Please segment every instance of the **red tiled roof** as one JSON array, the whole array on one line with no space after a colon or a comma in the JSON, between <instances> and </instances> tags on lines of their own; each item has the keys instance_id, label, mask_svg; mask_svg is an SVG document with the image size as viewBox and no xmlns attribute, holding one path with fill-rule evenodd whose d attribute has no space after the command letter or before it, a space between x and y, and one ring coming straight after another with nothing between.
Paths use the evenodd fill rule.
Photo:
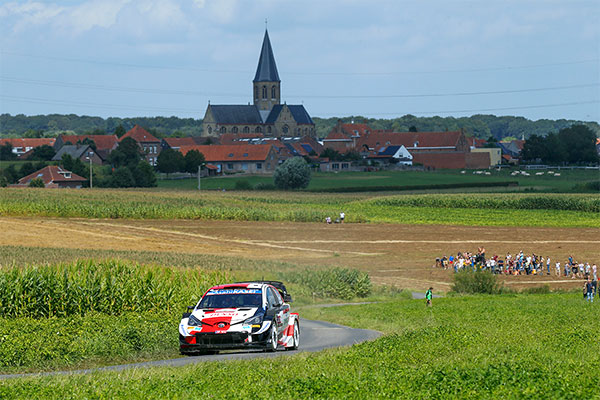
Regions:
<instances>
[{"instance_id":1,"label":"red tiled roof","mask_svg":"<svg viewBox=\"0 0 600 400\"><path fill-rule=\"evenodd\" d=\"M477 148L482 148L488 143L487 140L473 137L468 137L467 140L469 144L469 146L473 146Z\"/></svg>"},{"instance_id":2,"label":"red tiled roof","mask_svg":"<svg viewBox=\"0 0 600 400\"><path fill-rule=\"evenodd\" d=\"M342 131L348 135L353 136L360 135L358 136L363 136L372 132L372 129L366 124L353 123L347 124L347 123L341 125L342 129Z\"/></svg>"},{"instance_id":3,"label":"red tiled roof","mask_svg":"<svg viewBox=\"0 0 600 400\"><path fill-rule=\"evenodd\" d=\"M343 133L335 131L333 131L329 133L329 135L323 140L345 140L350 141L351 139Z\"/></svg>"},{"instance_id":4,"label":"red tiled roof","mask_svg":"<svg viewBox=\"0 0 600 400\"><path fill-rule=\"evenodd\" d=\"M418 148L429 148L452 147L456 147L462 134L460 131L452 131L450 132L392 132L388 133L380 132L372 133L358 140L357 147L361 148L366 144L369 148L373 148L379 145L404 145L407 149L414 148L416 142Z\"/></svg>"},{"instance_id":5,"label":"red tiled roof","mask_svg":"<svg viewBox=\"0 0 600 400\"><path fill-rule=\"evenodd\" d=\"M121 142L125 137L130 137L135 140L139 143L144 142L144 143L151 142L160 142L160 140L155 137L148 132L143 128L138 125L136 125L124 135L120 139Z\"/></svg>"},{"instance_id":6,"label":"red tiled roof","mask_svg":"<svg viewBox=\"0 0 600 400\"><path fill-rule=\"evenodd\" d=\"M169 147L173 148L177 148L181 146L193 146L197 144L193 137L188 137L178 138L172 137L168 137L170 138L164 138L163 140L167 143Z\"/></svg>"},{"instance_id":7,"label":"red tiled roof","mask_svg":"<svg viewBox=\"0 0 600 400\"><path fill-rule=\"evenodd\" d=\"M112 150L117 147L119 139L116 135L61 135L60 137L65 144L69 143L74 145L87 139L94 141L96 145L97 150Z\"/></svg>"},{"instance_id":8,"label":"red tiled roof","mask_svg":"<svg viewBox=\"0 0 600 400\"><path fill-rule=\"evenodd\" d=\"M34 148L39 146L46 145L52 146L56 140L55 138L5 138L0 140L0 147L8 143L12 145L12 147L22 147L24 148L29 147Z\"/></svg>"},{"instance_id":9,"label":"red tiled roof","mask_svg":"<svg viewBox=\"0 0 600 400\"><path fill-rule=\"evenodd\" d=\"M242 161L265 161L272 147L270 144L258 145L239 144L237 145L207 145L185 146L181 146L180 150L183 155L192 150L197 150L203 154L207 162Z\"/></svg>"},{"instance_id":10,"label":"red tiled roof","mask_svg":"<svg viewBox=\"0 0 600 400\"><path fill-rule=\"evenodd\" d=\"M78 175L65 170L58 166L47 166L31 174L19 179L18 183L22 185L28 184L31 180L37 178L41 178L46 186L47 185L58 182L81 182L86 181L86 179ZM70 178L65 178L64 173L69 173L71 174Z\"/></svg>"}]
</instances>

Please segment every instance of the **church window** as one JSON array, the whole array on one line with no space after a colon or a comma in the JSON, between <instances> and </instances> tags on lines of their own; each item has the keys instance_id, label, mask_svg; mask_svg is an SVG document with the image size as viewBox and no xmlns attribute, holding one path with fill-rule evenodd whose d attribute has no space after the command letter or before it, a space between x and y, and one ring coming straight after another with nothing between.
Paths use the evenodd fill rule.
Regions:
<instances>
[{"instance_id":1,"label":"church window","mask_svg":"<svg viewBox=\"0 0 600 400\"><path fill-rule=\"evenodd\" d=\"M255 133L262 133L262 130L260 126L259 126L255 128Z\"/></svg>"},{"instance_id":2,"label":"church window","mask_svg":"<svg viewBox=\"0 0 600 400\"><path fill-rule=\"evenodd\" d=\"M243 132L245 133L249 133L250 130L248 126L246 126L243 128Z\"/></svg>"},{"instance_id":3,"label":"church window","mask_svg":"<svg viewBox=\"0 0 600 400\"><path fill-rule=\"evenodd\" d=\"M226 133L226 129L223 125L220 129L221 134L222 133Z\"/></svg>"},{"instance_id":4,"label":"church window","mask_svg":"<svg viewBox=\"0 0 600 400\"><path fill-rule=\"evenodd\" d=\"M265 86L263 86L262 91L262 97L263 99L267 99L267 87Z\"/></svg>"},{"instance_id":5,"label":"church window","mask_svg":"<svg viewBox=\"0 0 600 400\"><path fill-rule=\"evenodd\" d=\"M258 86L255 86L254 89L255 89L254 92L254 96L257 101L258 99Z\"/></svg>"},{"instance_id":6,"label":"church window","mask_svg":"<svg viewBox=\"0 0 600 400\"><path fill-rule=\"evenodd\" d=\"M208 133L211 134L212 134L212 127L209 126L208 129Z\"/></svg>"},{"instance_id":7,"label":"church window","mask_svg":"<svg viewBox=\"0 0 600 400\"><path fill-rule=\"evenodd\" d=\"M306 135L308 132L308 128L304 128L304 134Z\"/></svg>"},{"instance_id":8,"label":"church window","mask_svg":"<svg viewBox=\"0 0 600 400\"><path fill-rule=\"evenodd\" d=\"M238 128L234 126L232 129L232 133L238 133Z\"/></svg>"},{"instance_id":9,"label":"church window","mask_svg":"<svg viewBox=\"0 0 600 400\"><path fill-rule=\"evenodd\" d=\"M267 131L269 134L272 133L271 126L268 126L267 129Z\"/></svg>"},{"instance_id":10,"label":"church window","mask_svg":"<svg viewBox=\"0 0 600 400\"><path fill-rule=\"evenodd\" d=\"M273 86L271 88L271 96L272 100L275 100L276 98L276 88L277 87Z\"/></svg>"},{"instance_id":11,"label":"church window","mask_svg":"<svg viewBox=\"0 0 600 400\"><path fill-rule=\"evenodd\" d=\"M289 129L290 128L286 125L284 125L282 129L283 133L286 134L288 133Z\"/></svg>"}]
</instances>

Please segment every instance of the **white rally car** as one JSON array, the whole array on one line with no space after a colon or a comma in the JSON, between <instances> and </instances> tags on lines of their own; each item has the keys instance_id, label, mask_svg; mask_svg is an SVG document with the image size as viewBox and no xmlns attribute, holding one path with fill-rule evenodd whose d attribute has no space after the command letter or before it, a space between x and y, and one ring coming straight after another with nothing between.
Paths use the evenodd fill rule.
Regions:
<instances>
[{"instance_id":1,"label":"white rally car","mask_svg":"<svg viewBox=\"0 0 600 400\"><path fill-rule=\"evenodd\" d=\"M186 354L216 352L227 349L261 349L275 352L280 345L289 350L297 349L299 345L299 315L290 311L291 298L281 282L267 281L227 284L212 287L205 293L197 305L188 307L192 312L184 313L179 326L180 352Z\"/></svg>"}]
</instances>

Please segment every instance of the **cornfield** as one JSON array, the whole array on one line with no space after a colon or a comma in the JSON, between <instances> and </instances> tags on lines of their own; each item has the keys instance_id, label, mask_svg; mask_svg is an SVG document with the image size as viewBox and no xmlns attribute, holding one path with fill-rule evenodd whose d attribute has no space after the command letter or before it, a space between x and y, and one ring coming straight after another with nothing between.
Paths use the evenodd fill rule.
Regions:
<instances>
[{"instance_id":1,"label":"cornfield","mask_svg":"<svg viewBox=\"0 0 600 400\"><path fill-rule=\"evenodd\" d=\"M194 304L210 286L230 280L228 271L202 271L194 269L176 269L154 266L144 266L120 260L111 260L96 262L89 259L68 264L57 264L49 266L0 267L0 318L31 317L36 318L59 317L97 312L115 316L124 312L180 310L187 305Z\"/></svg>"}]
</instances>

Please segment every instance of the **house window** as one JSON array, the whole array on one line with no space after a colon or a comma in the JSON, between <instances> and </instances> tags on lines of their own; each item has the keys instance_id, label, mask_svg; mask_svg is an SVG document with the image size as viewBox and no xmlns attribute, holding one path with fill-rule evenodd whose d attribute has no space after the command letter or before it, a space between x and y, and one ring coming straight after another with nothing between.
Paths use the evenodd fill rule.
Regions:
<instances>
[{"instance_id":1,"label":"house window","mask_svg":"<svg viewBox=\"0 0 600 400\"><path fill-rule=\"evenodd\" d=\"M238 128L234 126L232 129L232 133L238 133Z\"/></svg>"},{"instance_id":2,"label":"house window","mask_svg":"<svg viewBox=\"0 0 600 400\"><path fill-rule=\"evenodd\" d=\"M248 168L248 164L246 163L242 163L242 170L246 171Z\"/></svg>"},{"instance_id":3,"label":"house window","mask_svg":"<svg viewBox=\"0 0 600 400\"><path fill-rule=\"evenodd\" d=\"M274 86L272 86L271 91L271 96L272 100L275 100L276 98L276 87Z\"/></svg>"},{"instance_id":4,"label":"house window","mask_svg":"<svg viewBox=\"0 0 600 400\"><path fill-rule=\"evenodd\" d=\"M262 163L256 163L256 168L257 170L261 170L262 168Z\"/></svg>"},{"instance_id":5,"label":"house window","mask_svg":"<svg viewBox=\"0 0 600 400\"><path fill-rule=\"evenodd\" d=\"M263 99L267 99L267 88L268 87L264 86L262 88L262 97Z\"/></svg>"},{"instance_id":6,"label":"house window","mask_svg":"<svg viewBox=\"0 0 600 400\"><path fill-rule=\"evenodd\" d=\"M231 169L235 168L234 167L233 163L227 163L227 169L231 170Z\"/></svg>"},{"instance_id":7,"label":"house window","mask_svg":"<svg viewBox=\"0 0 600 400\"><path fill-rule=\"evenodd\" d=\"M349 164L347 163L342 163L342 169L349 169Z\"/></svg>"},{"instance_id":8,"label":"house window","mask_svg":"<svg viewBox=\"0 0 600 400\"><path fill-rule=\"evenodd\" d=\"M220 129L220 133L226 133L226 129L223 125Z\"/></svg>"},{"instance_id":9,"label":"house window","mask_svg":"<svg viewBox=\"0 0 600 400\"><path fill-rule=\"evenodd\" d=\"M261 127L256 127L255 129L255 133L261 133L262 131Z\"/></svg>"},{"instance_id":10,"label":"house window","mask_svg":"<svg viewBox=\"0 0 600 400\"><path fill-rule=\"evenodd\" d=\"M247 126L246 125L243 129L244 134L245 133L249 133L250 131L249 127Z\"/></svg>"},{"instance_id":11,"label":"house window","mask_svg":"<svg viewBox=\"0 0 600 400\"><path fill-rule=\"evenodd\" d=\"M333 163L332 165L332 169L339 169L339 163Z\"/></svg>"},{"instance_id":12,"label":"house window","mask_svg":"<svg viewBox=\"0 0 600 400\"><path fill-rule=\"evenodd\" d=\"M232 157L235 155L233 153L229 153L228 156L228 157Z\"/></svg>"},{"instance_id":13,"label":"house window","mask_svg":"<svg viewBox=\"0 0 600 400\"><path fill-rule=\"evenodd\" d=\"M244 157L248 157L248 153L244 153L243 156Z\"/></svg>"}]
</instances>

